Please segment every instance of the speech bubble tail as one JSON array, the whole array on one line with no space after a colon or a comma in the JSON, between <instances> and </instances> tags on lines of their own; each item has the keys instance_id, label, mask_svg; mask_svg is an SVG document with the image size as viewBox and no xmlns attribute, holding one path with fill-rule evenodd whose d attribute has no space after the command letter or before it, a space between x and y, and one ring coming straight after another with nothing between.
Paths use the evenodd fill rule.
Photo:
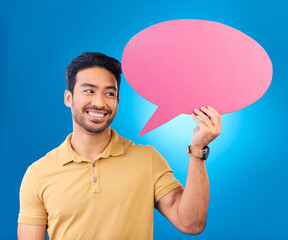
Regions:
<instances>
[{"instance_id":1,"label":"speech bubble tail","mask_svg":"<svg viewBox=\"0 0 288 240\"><path fill-rule=\"evenodd\" d=\"M171 109L168 110L162 107L163 108L158 107L157 109L140 132L139 135L140 136L141 136L168 122L169 121L179 115L179 114L172 111L171 110Z\"/></svg>"}]
</instances>

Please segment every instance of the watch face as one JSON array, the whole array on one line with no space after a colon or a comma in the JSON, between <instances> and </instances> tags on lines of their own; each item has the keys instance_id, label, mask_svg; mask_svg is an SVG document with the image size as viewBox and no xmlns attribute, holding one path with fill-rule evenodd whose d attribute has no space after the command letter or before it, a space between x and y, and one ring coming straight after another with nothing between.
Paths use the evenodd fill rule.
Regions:
<instances>
[{"instance_id":1,"label":"watch face","mask_svg":"<svg viewBox=\"0 0 288 240\"><path fill-rule=\"evenodd\" d=\"M210 150L208 146L203 149L203 154L202 159L205 160L208 158L209 154L209 150Z\"/></svg>"}]
</instances>

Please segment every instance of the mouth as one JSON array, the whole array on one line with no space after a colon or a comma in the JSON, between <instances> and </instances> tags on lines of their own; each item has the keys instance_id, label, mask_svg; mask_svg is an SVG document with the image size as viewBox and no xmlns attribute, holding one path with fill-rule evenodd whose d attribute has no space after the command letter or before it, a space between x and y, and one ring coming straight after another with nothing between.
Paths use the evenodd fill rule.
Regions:
<instances>
[{"instance_id":1,"label":"mouth","mask_svg":"<svg viewBox=\"0 0 288 240\"><path fill-rule=\"evenodd\" d=\"M95 123L100 123L104 121L106 116L110 113L103 111L88 110L84 112L88 113L87 114L89 119L90 120Z\"/></svg>"},{"instance_id":2,"label":"mouth","mask_svg":"<svg viewBox=\"0 0 288 240\"><path fill-rule=\"evenodd\" d=\"M90 111L86 112L91 116L93 116L99 118L103 118L105 114L101 113L97 113L89 112Z\"/></svg>"}]
</instances>

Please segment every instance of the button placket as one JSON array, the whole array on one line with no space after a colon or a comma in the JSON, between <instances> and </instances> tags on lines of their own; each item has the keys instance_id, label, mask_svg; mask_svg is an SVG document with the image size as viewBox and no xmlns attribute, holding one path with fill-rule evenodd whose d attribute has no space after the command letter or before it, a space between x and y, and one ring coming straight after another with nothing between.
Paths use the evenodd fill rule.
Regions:
<instances>
[{"instance_id":1,"label":"button placket","mask_svg":"<svg viewBox=\"0 0 288 240\"><path fill-rule=\"evenodd\" d=\"M98 193L99 191L99 180L98 182L99 175L99 171L98 173L99 167L99 158L97 161L92 163L92 177L91 175L92 179L91 178L92 186L92 193Z\"/></svg>"}]
</instances>

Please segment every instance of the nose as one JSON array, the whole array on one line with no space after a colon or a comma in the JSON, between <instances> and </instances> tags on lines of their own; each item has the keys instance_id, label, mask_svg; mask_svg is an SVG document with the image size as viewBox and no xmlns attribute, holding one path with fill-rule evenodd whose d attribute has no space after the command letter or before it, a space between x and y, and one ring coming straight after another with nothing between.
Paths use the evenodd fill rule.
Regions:
<instances>
[{"instance_id":1,"label":"nose","mask_svg":"<svg viewBox=\"0 0 288 240\"><path fill-rule=\"evenodd\" d=\"M104 107L105 103L104 98L101 94L95 94L92 99L92 105L97 107L100 108Z\"/></svg>"}]
</instances>

